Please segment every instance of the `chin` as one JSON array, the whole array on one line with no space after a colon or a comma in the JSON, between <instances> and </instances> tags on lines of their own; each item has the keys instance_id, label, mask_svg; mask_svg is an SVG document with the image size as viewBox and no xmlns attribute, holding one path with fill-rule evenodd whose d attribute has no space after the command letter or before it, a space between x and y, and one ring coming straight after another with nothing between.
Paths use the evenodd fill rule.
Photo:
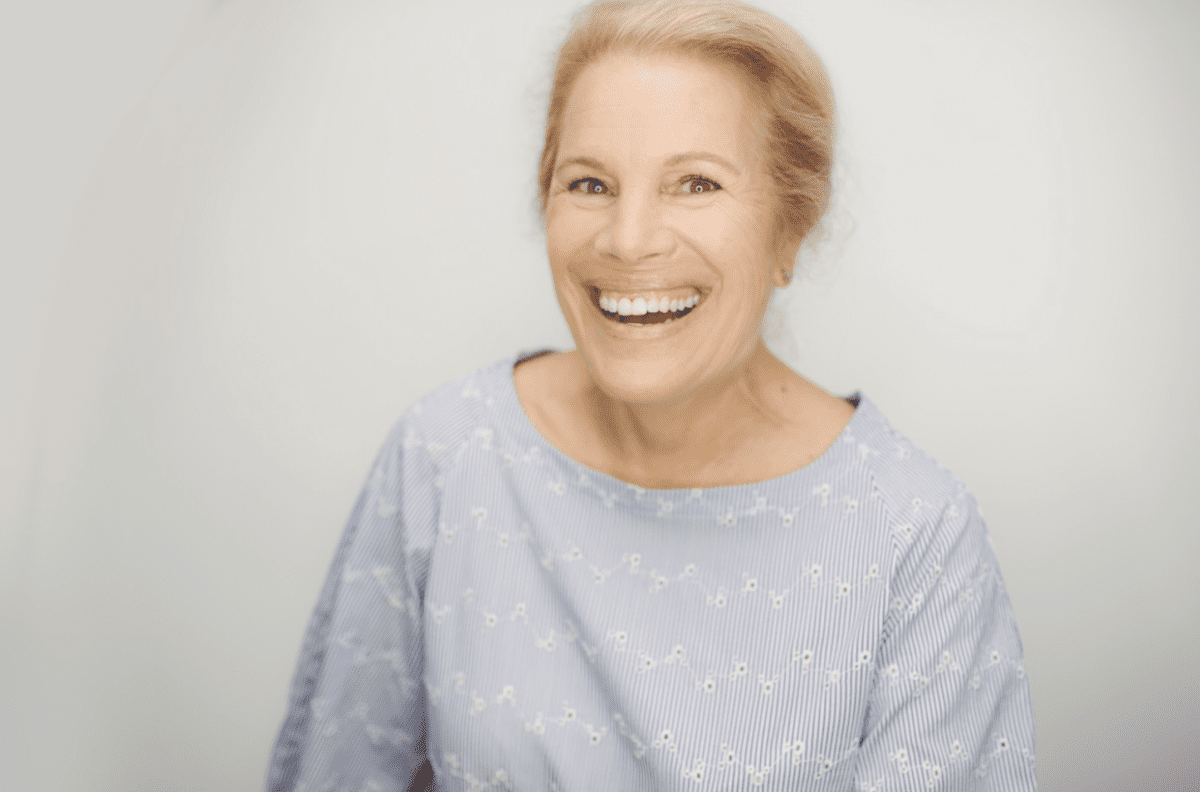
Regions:
<instances>
[{"instance_id":1,"label":"chin","mask_svg":"<svg viewBox=\"0 0 1200 792\"><path fill-rule=\"evenodd\" d=\"M672 361L665 361L660 357L652 359L618 358L591 350L579 349L597 387L612 399L631 404L657 404L668 403L687 394L698 382L699 372L689 370L690 366Z\"/></svg>"}]
</instances>

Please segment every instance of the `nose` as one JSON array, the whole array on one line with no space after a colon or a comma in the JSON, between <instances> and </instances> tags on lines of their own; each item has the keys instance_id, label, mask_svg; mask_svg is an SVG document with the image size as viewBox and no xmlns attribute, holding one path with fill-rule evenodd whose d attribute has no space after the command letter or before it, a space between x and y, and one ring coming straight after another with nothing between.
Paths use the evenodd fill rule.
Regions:
<instances>
[{"instance_id":1,"label":"nose","mask_svg":"<svg viewBox=\"0 0 1200 792\"><path fill-rule=\"evenodd\" d=\"M635 264L654 259L669 257L676 243L675 238L663 217L663 207L650 196L626 193L615 200L609 209L609 221L597 236L596 241L598 252L607 257L615 258L626 264Z\"/></svg>"}]
</instances>

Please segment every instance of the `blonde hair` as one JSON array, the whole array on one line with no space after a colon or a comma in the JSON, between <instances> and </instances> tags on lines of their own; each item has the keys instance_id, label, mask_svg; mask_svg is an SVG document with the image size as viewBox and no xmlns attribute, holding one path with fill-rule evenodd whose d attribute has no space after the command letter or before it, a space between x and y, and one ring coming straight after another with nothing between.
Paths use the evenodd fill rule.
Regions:
<instances>
[{"instance_id":1,"label":"blonde hair","mask_svg":"<svg viewBox=\"0 0 1200 792\"><path fill-rule=\"evenodd\" d=\"M586 67L604 55L615 52L643 55L658 53L684 54L732 68L742 77L763 110L759 125L765 146L765 166L777 189L778 229L801 241L818 223L829 205L835 136L834 101L829 79L818 57L793 29L771 14L736 0L597 0L581 10L556 57L538 178L541 214L544 220L561 135L564 109L575 82Z\"/></svg>"}]
</instances>

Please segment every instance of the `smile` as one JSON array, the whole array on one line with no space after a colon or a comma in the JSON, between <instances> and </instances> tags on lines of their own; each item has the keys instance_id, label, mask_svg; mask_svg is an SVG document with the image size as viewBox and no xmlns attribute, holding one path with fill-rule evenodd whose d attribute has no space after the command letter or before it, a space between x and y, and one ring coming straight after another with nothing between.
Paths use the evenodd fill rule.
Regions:
<instances>
[{"instance_id":1,"label":"smile","mask_svg":"<svg viewBox=\"0 0 1200 792\"><path fill-rule=\"evenodd\" d=\"M618 323L638 325L669 324L690 314L703 298L695 288L688 287L667 292L641 293L623 293L592 288L591 300L605 318Z\"/></svg>"}]
</instances>

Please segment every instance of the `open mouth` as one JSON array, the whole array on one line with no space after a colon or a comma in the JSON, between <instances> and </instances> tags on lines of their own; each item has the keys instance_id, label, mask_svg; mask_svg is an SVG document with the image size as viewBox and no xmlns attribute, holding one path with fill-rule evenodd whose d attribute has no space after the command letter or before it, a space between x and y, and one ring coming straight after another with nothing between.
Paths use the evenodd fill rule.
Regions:
<instances>
[{"instance_id":1,"label":"open mouth","mask_svg":"<svg viewBox=\"0 0 1200 792\"><path fill-rule=\"evenodd\" d=\"M661 302L654 298L646 299L642 297L616 299L602 295L598 288L592 287L591 292L592 301L605 318L619 323L637 325L667 324L685 317L693 311L702 298L700 294L694 293L689 296L669 300L664 298Z\"/></svg>"}]
</instances>

